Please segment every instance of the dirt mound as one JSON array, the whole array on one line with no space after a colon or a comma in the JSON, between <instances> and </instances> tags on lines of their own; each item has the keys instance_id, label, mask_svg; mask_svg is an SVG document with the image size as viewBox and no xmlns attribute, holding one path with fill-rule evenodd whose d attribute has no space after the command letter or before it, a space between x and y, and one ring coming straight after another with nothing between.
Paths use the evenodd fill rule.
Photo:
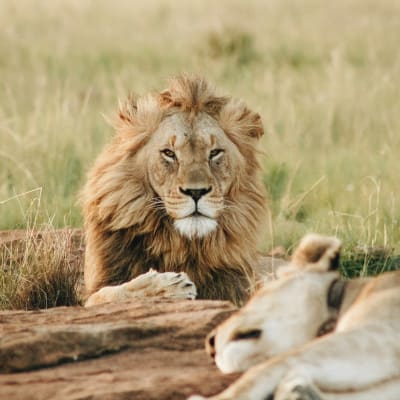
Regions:
<instances>
[{"instance_id":1,"label":"dirt mound","mask_svg":"<svg viewBox=\"0 0 400 400\"><path fill-rule=\"evenodd\" d=\"M85 309L81 307L63 307L40 311L4 311L0 313L0 398L9 399L171 399L183 399L194 393L209 395L219 392L238 376L222 376L204 351L204 338L213 327L231 314L234 309L228 302L204 301L186 301L180 302L158 299L99 306Z\"/></svg>"}]
</instances>

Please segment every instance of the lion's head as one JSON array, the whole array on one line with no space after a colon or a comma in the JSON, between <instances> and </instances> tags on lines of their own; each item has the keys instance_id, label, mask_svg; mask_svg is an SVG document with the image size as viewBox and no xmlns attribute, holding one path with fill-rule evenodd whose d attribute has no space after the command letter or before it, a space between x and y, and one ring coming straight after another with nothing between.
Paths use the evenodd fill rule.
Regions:
<instances>
[{"instance_id":1,"label":"lion's head","mask_svg":"<svg viewBox=\"0 0 400 400\"><path fill-rule=\"evenodd\" d=\"M333 306L343 294L343 285L336 270L341 246L340 241L335 238L321 236L312 234L305 237L301 242L288 265L280 267L278 271L279 279L268 283L256 293L242 309L221 324L210 333L206 341L206 347L209 353L215 360L218 367L225 373L243 371L254 365L267 359L306 343L334 328L337 311Z\"/></svg>"},{"instance_id":2,"label":"lion's head","mask_svg":"<svg viewBox=\"0 0 400 400\"><path fill-rule=\"evenodd\" d=\"M97 287L92 276L98 274L102 284L126 279L151 267L161 270L185 270L197 285L210 286L204 293L204 297L218 298L231 296L220 294L225 290L211 285L219 286L218 275L231 276L232 283L237 278L238 291L243 290L241 279L249 280L254 274L256 251L266 207L263 185L259 176L260 168L257 159L257 142L264 132L259 115L249 110L243 102L216 96L204 80L184 76L172 79L168 90L136 99L130 99L121 107L116 127L117 135L96 162L83 193L84 209L88 248L87 262L97 267L85 267L88 289ZM109 238L119 233L119 245L115 242L120 259L101 251L107 246L101 240L114 242ZM132 255L132 247L138 247L141 258ZM136 266L140 262L143 266Z\"/></svg>"}]
</instances>

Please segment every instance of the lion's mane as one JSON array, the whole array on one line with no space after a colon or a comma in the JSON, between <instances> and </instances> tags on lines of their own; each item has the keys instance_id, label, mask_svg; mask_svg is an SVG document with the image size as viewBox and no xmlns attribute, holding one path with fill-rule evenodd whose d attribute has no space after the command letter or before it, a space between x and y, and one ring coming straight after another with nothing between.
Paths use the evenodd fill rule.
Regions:
<instances>
[{"instance_id":1,"label":"lion's mane","mask_svg":"<svg viewBox=\"0 0 400 400\"><path fill-rule=\"evenodd\" d=\"M260 176L260 166L257 160L257 139L264 133L259 115L249 110L243 102L226 97L217 97L203 79L182 76L171 79L168 90L136 99L131 98L121 107L116 124L116 134L113 140L99 156L89 174L81 196L85 226L86 251L85 260L85 279L88 295L104 286L123 283L152 268L161 272L170 271L185 271L197 286L199 298L230 300L239 305L250 294L256 274L257 258L257 246L265 220L266 204L264 189ZM191 239L181 236L163 210L150 206L157 195L150 186L145 166L135 161L135 154L147 144L148 139L166 116L177 112L183 112L195 115L200 112L205 112L215 118L226 134L242 154L245 161L226 197L227 207L219 217L217 230L205 237Z\"/></svg>"}]
</instances>

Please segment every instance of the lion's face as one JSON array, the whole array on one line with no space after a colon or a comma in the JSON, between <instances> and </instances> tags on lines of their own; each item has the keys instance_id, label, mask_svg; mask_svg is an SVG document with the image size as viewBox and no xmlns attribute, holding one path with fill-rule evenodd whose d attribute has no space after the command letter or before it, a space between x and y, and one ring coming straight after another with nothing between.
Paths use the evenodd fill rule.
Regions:
<instances>
[{"instance_id":1,"label":"lion's face","mask_svg":"<svg viewBox=\"0 0 400 400\"><path fill-rule=\"evenodd\" d=\"M243 101L226 96L218 96L203 78L184 75L171 78L166 90L137 97L131 96L121 105L115 120L115 136L98 157L81 194L85 224L86 247L85 258L85 282L90 293L107 284L119 283L151 268L161 271L186 271L198 288L199 297L218 299L228 299L238 304L247 298L256 274L256 248L263 235L267 212L265 191L258 159L258 145L264 131L260 115L248 108Z\"/></svg>"},{"instance_id":2,"label":"lion's face","mask_svg":"<svg viewBox=\"0 0 400 400\"><path fill-rule=\"evenodd\" d=\"M242 156L235 146L228 138L215 119L205 113L200 113L191 118L188 113L174 113L163 120L148 142L144 151L148 167L147 171L149 181L156 195L156 207L163 208L171 218L176 229L183 235L189 238L202 237L212 232L217 228L219 215L228 207L226 196L232 184L239 165L243 164Z\"/></svg>"},{"instance_id":3,"label":"lion's face","mask_svg":"<svg viewBox=\"0 0 400 400\"><path fill-rule=\"evenodd\" d=\"M325 324L332 321L332 311L328 305L328 299L332 283L338 279L338 272L328 272L337 259L341 243L334 238L314 237L312 241L305 238L297 251L291 264L286 267L282 267L285 275L277 280L267 283L260 291L256 293L246 306L220 325L208 336L206 344L208 352L215 358L215 362L222 372L228 373L246 370L253 365L303 344L315 338Z\"/></svg>"}]
</instances>

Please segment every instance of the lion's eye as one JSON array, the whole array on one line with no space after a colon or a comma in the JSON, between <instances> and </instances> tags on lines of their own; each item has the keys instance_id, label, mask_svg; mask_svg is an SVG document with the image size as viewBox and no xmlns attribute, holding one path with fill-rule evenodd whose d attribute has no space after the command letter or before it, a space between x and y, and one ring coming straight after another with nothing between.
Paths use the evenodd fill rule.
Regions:
<instances>
[{"instance_id":1,"label":"lion's eye","mask_svg":"<svg viewBox=\"0 0 400 400\"><path fill-rule=\"evenodd\" d=\"M161 153L166 157L170 159L174 160L176 159L176 155L175 154L172 150L168 149L164 149L160 151L162 152Z\"/></svg>"},{"instance_id":2,"label":"lion's eye","mask_svg":"<svg viewBox=\"0 0 400 400\"><path fill-rule=\"evenodd\" d=\"M210 161L211 159L215 159L217 156L222 155L222 153L225 151L222 149L214 149L210 151L209 157Z\"/></svg>"}]
</instances>

